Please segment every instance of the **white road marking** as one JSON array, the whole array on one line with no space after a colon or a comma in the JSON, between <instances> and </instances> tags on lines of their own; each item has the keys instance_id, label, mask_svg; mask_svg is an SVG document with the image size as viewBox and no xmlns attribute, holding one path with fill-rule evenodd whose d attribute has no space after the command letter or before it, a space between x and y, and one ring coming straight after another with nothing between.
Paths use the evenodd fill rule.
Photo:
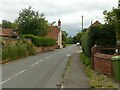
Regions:
<instances>
[{"instance_id":1,"label":"white road marking","mask_svg":"<svg viewBox=\"0 0 120 90\"><path fill-rule=\"evenodd\" d=\"M30 66L32 67L43 61L44 60L41 60L37 62Z\"/></svg>"},{"instance_id":2,"label":"white road marking","mask_svg":"<svg viewBox=\"0 0 120 90\"><path fill-rule=\"evenodd\" d=\"M71 55L69 54L65 55L69 57Z\"/></svg>"},{"instance_id":3,"label":"white road marking","mask_svg":"<svg viewBox=\"0 0 120 90\"><path fill-rule=\"evenodd\" d=\"M49 56L44 59L47 59L51 56Z\"/></svg>"},{"instance_id":4,"label":"white road marking","mask_svg":"<svg viewBox=\"0 0 120 90\"><path fill-rule=\"evenodd\" d=\"M11 77L6 80L5 80L2 82L0 84L1 85L8 81L12 79L20 74L21 74L27 70L23 70L13 76Z\"/></svg>"}]
</instances>

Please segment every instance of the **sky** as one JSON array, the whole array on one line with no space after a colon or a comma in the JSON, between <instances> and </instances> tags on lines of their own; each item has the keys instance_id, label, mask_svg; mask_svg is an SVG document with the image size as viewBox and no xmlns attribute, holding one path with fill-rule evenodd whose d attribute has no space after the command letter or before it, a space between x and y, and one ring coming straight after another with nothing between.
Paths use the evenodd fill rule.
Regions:
<instances>
[{"instance_id":1,"label":"sky","mask_svg":"<svg viewBox=\"0 0 120 90\"><path fill-rule=\"evenodd\" d=\"M48 20L48 22L52 22L56 21L56 22L60 19L62 24L61 29L62 27L62 30L67 32L70 35L68 36L73 36L77 33L81 31L82 19L82 14L83 16L84 24L83 22L84 28L90 27L91 21L94 22L97 20L102 23L104 23L104 17L103 12L104 10L108 10L108 11L112 9L113 7L117 8L118 4L118 0L0 0L0 22L2 22L2 20L8 20L12 22L18 17L19 13L22 9L27 8L30 6L35 10L45 14L46 20ZM57 23L56 24L57 26Z\"/></svg>"}]
</instances>

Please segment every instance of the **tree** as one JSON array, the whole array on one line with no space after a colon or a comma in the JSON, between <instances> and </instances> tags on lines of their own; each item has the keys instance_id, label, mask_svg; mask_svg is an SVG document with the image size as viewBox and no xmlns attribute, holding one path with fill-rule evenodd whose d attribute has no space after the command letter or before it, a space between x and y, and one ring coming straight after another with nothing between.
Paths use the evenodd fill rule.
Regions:
<instances>
[{"instance_id":1,"label":"tree","mask_svg":"<svg viewBox=\"0 0 120 90\"><path fill-rule=\"evenodd\" d=\"M67 39L67 35L68 35L66 31L62 31L62 43L63 47L66 47Z\"/></svg>"},{"instance_id":2,"label":"tree","mask_svg":"<svg viewBox=\"0 0 120 90\"><path fill-rule=\"evenodd\" d=\"M106 11L106 9L103 13L105 17L105 22L109 24L114 26L114 29L118 35L116 36L119 36L118 38L120 38L120 15L120 9L114 9L114 8L110 11Z\"/></svg>"},{"instance_id":3,"label":"tree","mask_svg":"<svg viewBox=\"0 0 120 90\"><path fill-rule=\"evenodd\" d=\"M73 42L76 43L78 42L81 43L81 32L80 32L76 34L77 35L73 37Z\"/></svg>"},{"instance_id":4,"label":"tree","mask_svg":"<svg viewBox=\"0 0 120 90\"><path fill-rule=\"evenodd\" d=\"M67 41L67 37L68 33L66 31L62 31L62 41L66 41L65 42Z\"/></svg>"},{"instance_id":5,"label":"tree","mask_svg":"<svg viewBox=\"0 0 120 90\"><path fill-rule=\"evenodd\" d=\"M46 21L43 13L39 14L39 12L37 11L32 10L32 6L31 8L30 5L28 9L24 8L26 9L22 9L22 11L20 11L19 16L15 21L17 23L19 32L21 34L31 34L39 36L45 36L43 35L47 34L48 24L48 22Z\"/></svg>"},{"instance_id":6,"label":"tree","mask_svg":"<svg viewBox=\"0 0 120 90\"><path fill-rule=\"evenodd\" d=\"M11 22L7 20L2 20L2 28L12 28L12 22Z\"/></svg>"},{"instance_id":7,"label":"tree","mask_svg":"<svg viewBox=\"0 0 120 90\"><path fill-rule=\"evenodd\" d=\"M73 37L68 37L67 40L67 44L74 44L73 41Z\"/></svg>"}]
</instances>

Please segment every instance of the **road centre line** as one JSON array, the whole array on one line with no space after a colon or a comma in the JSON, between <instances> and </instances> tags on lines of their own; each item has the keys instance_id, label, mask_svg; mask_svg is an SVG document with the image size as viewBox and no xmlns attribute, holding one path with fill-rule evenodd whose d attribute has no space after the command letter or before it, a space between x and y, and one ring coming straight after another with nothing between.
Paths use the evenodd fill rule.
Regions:
<instances>
[{"instance_id":1,"label":"road centre line","mask_svg":"<svg viewBox=\"0 0 120 90\"><path fill-rule=\"evenodd\" d=\"M41 60L37 62L30 66L32 67L43 61L44 60Z\"/></svg>"},{"instance_id":2,"label":"road centre line","mask_svg":"<svg viewBox=\"0 0 120 90\"><path fill-rule=\"evenodd\" d=\"M20 74L21 74L27 70L21 70L20 72L11 77L6 80L5 80L2 82L0 84L1 85L8 81L12 79Z\"/></svg>"},{"instance_id":3,"label":"road centre line","mask_svg":"<svg viewBox=\"0 0 120 90\"><path fill-rule=\"evenodd\" d=\"M47 59L52 55L48 56L44 59Z\"/></svg>"}]
</instances>

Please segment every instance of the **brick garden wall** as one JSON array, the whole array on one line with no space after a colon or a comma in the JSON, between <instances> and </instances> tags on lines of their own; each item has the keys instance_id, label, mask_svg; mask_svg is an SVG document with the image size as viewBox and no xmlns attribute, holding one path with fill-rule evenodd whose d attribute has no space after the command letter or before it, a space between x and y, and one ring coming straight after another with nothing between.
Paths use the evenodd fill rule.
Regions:
<instances>
[{"instance_id":1,"label":"brick garden wall","mask_svg":"<svg viewBox=\"0 0 120 90\"><path fill-rule=\"evenodd\" d=\"M112 62L111 61L112 55L103 54L99 53L96 53L94 56L94 60L93 58L94 62L94 70L98 72L99 73L101 73L105 75L111 76L113 72L112 71Z\"/></svg>"},{"instance_id":2,"label":"brick garden wall","mask_svg":"<svg viewBox=\"0 0 120 90\"><path fill-rule=\"evenodd\" d=\"M99 73L100 73L110 76L113 74L112 65L111 59L113 55L114 56L115 55L104 54L100 51L103 50L113 50L117 49L120 50L120 47L112 48L104 48L94 45L96 46L93 46L92 50L91 48L91 54L92 64L92 68ZM117 54L120 55L120 53Z\"/></svg>"},{"instance_id":3,"label":"brick garden wall","mask_svg":"<svg viewBox=\"0 0 120 90\"><path fill-rule=\"evenodd\" d=\"M49 46L46 46L42 47L35 47L36 51L36 53L40 53L44 52L51 51L55 49L55 46L51 46L47 47Z\"/></svg>"}]
</instances>

